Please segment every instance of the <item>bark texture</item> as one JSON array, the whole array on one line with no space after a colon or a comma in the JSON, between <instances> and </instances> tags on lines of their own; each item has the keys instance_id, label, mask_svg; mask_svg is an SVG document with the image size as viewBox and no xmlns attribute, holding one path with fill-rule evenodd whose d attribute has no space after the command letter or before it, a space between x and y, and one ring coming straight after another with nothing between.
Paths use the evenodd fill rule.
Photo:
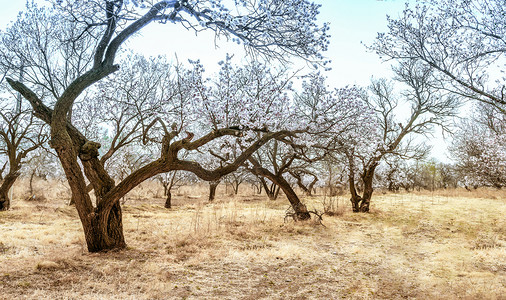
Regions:
<instances>
[{"instance_id":1,"label":"bark texture","mask_svg":"<svg viewBox=\"0 0 506 300\"><path fill-rule=\"evenodd\" d=\"M17 173L11 173L10 171L10 173L6 175L0 187L0 211L8 210L10 207L11 203L9 196L9 192L16 180L19 176Z\"/></svg>"},{"instance_id":2,"label":"bark texture","mask_svg":"<svg viewBox=\"0 0 506 300\"><path fill-rule=\"evenodd\" d=\"M364 172L361 177L363 184L363 193L361 197L358 193L355 184L354 176L354 172L350 170L350 176L349 180L350 184L351 200L353 212L369 212L370 206L370 202L372 197L373 191L373 183L374 173L377 163L376 163L369 166Z\"/></svg>"}]
</instances>

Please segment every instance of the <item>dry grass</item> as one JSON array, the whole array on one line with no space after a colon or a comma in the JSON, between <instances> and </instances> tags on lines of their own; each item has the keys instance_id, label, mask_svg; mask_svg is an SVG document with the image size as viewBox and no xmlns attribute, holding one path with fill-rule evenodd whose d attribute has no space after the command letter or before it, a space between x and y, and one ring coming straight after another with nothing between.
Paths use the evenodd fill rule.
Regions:
<instances>
[{"instance_id":1,"label":"dry grass","mask_svg":"<svg viewBox=\"0 0 506 300\"><path fill-rule=\"evenodd\" d=\"M308 299L506 299L506 200L502 192L487 191L487 196L470 196L458 190L453 193L376 194L370 214L354 214L349 211L349 202L342 197L333 203L334 216L324 217L325 227L311 223L285 223L283 218L287 203L286 199L270 201L246 191L237 197L226 196L223 186L214 204L206 201L206 186L183 188L174 197L172 210L163 209L163 202L154 185L130 195L124 206L124 225L128 248L124 251L93 254L87 253L75 208L64 206L68 199L47 197L48 201L38 202L21 200L21 187L16 191L12 210L0 213L0 299ZM310 208L323 209L322 197L304 199Z\"/></svg>"}]
</instances>

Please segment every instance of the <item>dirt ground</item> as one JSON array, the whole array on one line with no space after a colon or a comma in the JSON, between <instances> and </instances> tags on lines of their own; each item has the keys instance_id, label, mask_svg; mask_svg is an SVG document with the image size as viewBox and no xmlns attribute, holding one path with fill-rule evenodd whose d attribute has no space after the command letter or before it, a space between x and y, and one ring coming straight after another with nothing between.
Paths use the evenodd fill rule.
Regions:
<instances>
[{"instance_id":1,"label":"dirt ground","mask_svg":"<svg viewBox=\"0 0 506 300\"><path fill-rule=\"evenodd\" d=\"M11 211L0 212L0 299L506 299L506 193L483 191L468 195L465 191L426 193L375 194L370 214L352 214L346 197L326 198L326 204L333 203L332 216L324 215L323 226L313 221L298 223L283 219L289 202L283 197L273 202L251 192L235 196L225 196L223 190L213 203L206 202L201 190L191 188L174 196L173 209L163 209L164 200L155 194L143 199L130 199L123 205L125 235L128 246L126 250L92 254L86 251L82 229L74 208L65 205L65 198L51 198L39 201L25 201L15 197ZM323 210L323 195L303 199L310 209Z\"/></svg>"}]
</instances>

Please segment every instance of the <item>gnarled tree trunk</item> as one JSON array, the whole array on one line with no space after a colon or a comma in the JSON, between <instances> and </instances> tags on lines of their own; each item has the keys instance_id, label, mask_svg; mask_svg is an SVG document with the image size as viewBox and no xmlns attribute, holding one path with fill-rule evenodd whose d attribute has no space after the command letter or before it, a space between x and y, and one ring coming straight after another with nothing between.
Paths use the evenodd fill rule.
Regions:
<instances>
[{"instance_id":1,"label":"gnarled tree trunk","mask_svg":"<svg viewBox=\"0 0 506 300\"><path fill-rule=\"evenodd\" d=\"M350 171L349 181L350 187L351 198L352 208L353 212L369 212L370 204L373 192L373 183L374 173L377 163L372 163L364 172L361 177L363 184L363 188L364 190L362 196L358 194L355 186L354 177L354 171Z\"/></svg>"},{"instance_id":2,"label":"gnarled tree trunk","mask_svg":"<svg viewBox=\"0 0 506 300\"><path fill-rule=\"evenodd\" d=\"M19 175L17 172L10 172L5 176L4 180L0 186L0 211L4 210L8 210L10 207L10 203L9 192Z\"/></svg>"},{"instance_id":3,"label":"gnarled tree trunk","mask_svg":"<svg viewBox=\"0 0 506 300\"><path fill-rule=\"evenodd\" d=\"M91 234L85 234L89 252L96 252L114 249L121 249L127 247L124 239L122 221L122 211L119 202L116 202L109 212L103 211L98 211L91 219Z\"/></svg>"},{"instance_id":4,"label":"gnarled tree trunk","mask_svg":"<svg viewBox=\"0 0 506 300\"><path fill-rule=\"evenodd\" d=\"M374 172L377 165L377 163L373 163L369 168L367 168L362 177L363 182L364 186L364 191L362 197L362 201L360 205L360 212L369 212L370 202L372 197L373 191L373 186Z\"/></svg>"},{"instance_id":5,"label":"gnarled tree trunk","mask_svg":"<svg viewBox=\"0 0 506 300\"><path fill-rule=\"evenodd\" d=\"M100 172L103 167L98 160L98 144L90 142L84 143L79 152L79 156L84 166L84 170L94 187L95 194L97 199L97 208L93 207L91 199L87 189L83 174L77 160L77 151L74 150L77 145L71 142L70 137L57 132L53 129L52 135L53 137L51 144L56 151L65 173L68 182L72 192L72 197L79 215L83 228L87 245L88 251L95 252L114 249L120 249L126 247L123 233L122 218L122 213L119 201L117 201L109 208L101 204L103 196L111 190L114 186L114 181Z\"/></svg>"}]
</instances>

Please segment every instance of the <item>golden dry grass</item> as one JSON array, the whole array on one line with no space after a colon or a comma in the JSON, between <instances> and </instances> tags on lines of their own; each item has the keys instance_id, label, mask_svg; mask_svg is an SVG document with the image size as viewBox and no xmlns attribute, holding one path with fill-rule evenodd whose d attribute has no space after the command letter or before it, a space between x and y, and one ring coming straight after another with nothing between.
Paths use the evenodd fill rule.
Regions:
<instances>
[{"instance_id":1,"label":"golden dry grass","mask_svg":"<svg viewBox=\"0 0 506 300\"><path fill-rule=\"evenodd\" d=\"M93 254L87 253L75 208L64 206L68 199L47 197L43 202L21 200L22 188L18 186L11 211L0 212L0 299L319 299L506 299L506 198L504 192L487 190L480 195L471 196L461 191L432 193L396 194L376 194L370 214L352 214L347 199L340 197L335 216L324 216L325 228L312 222L302 223L284 222L287 199L271 201L247 191L237 196L226 196L222 186L215 203L207 203L205 186L181 189L174 197L172 210L165 209L154 184L130 195L124 206L124 227L128 248L124 251ZM322 197L304 198L310 208L322 209Z\"/></svg>"}]
</instances>

